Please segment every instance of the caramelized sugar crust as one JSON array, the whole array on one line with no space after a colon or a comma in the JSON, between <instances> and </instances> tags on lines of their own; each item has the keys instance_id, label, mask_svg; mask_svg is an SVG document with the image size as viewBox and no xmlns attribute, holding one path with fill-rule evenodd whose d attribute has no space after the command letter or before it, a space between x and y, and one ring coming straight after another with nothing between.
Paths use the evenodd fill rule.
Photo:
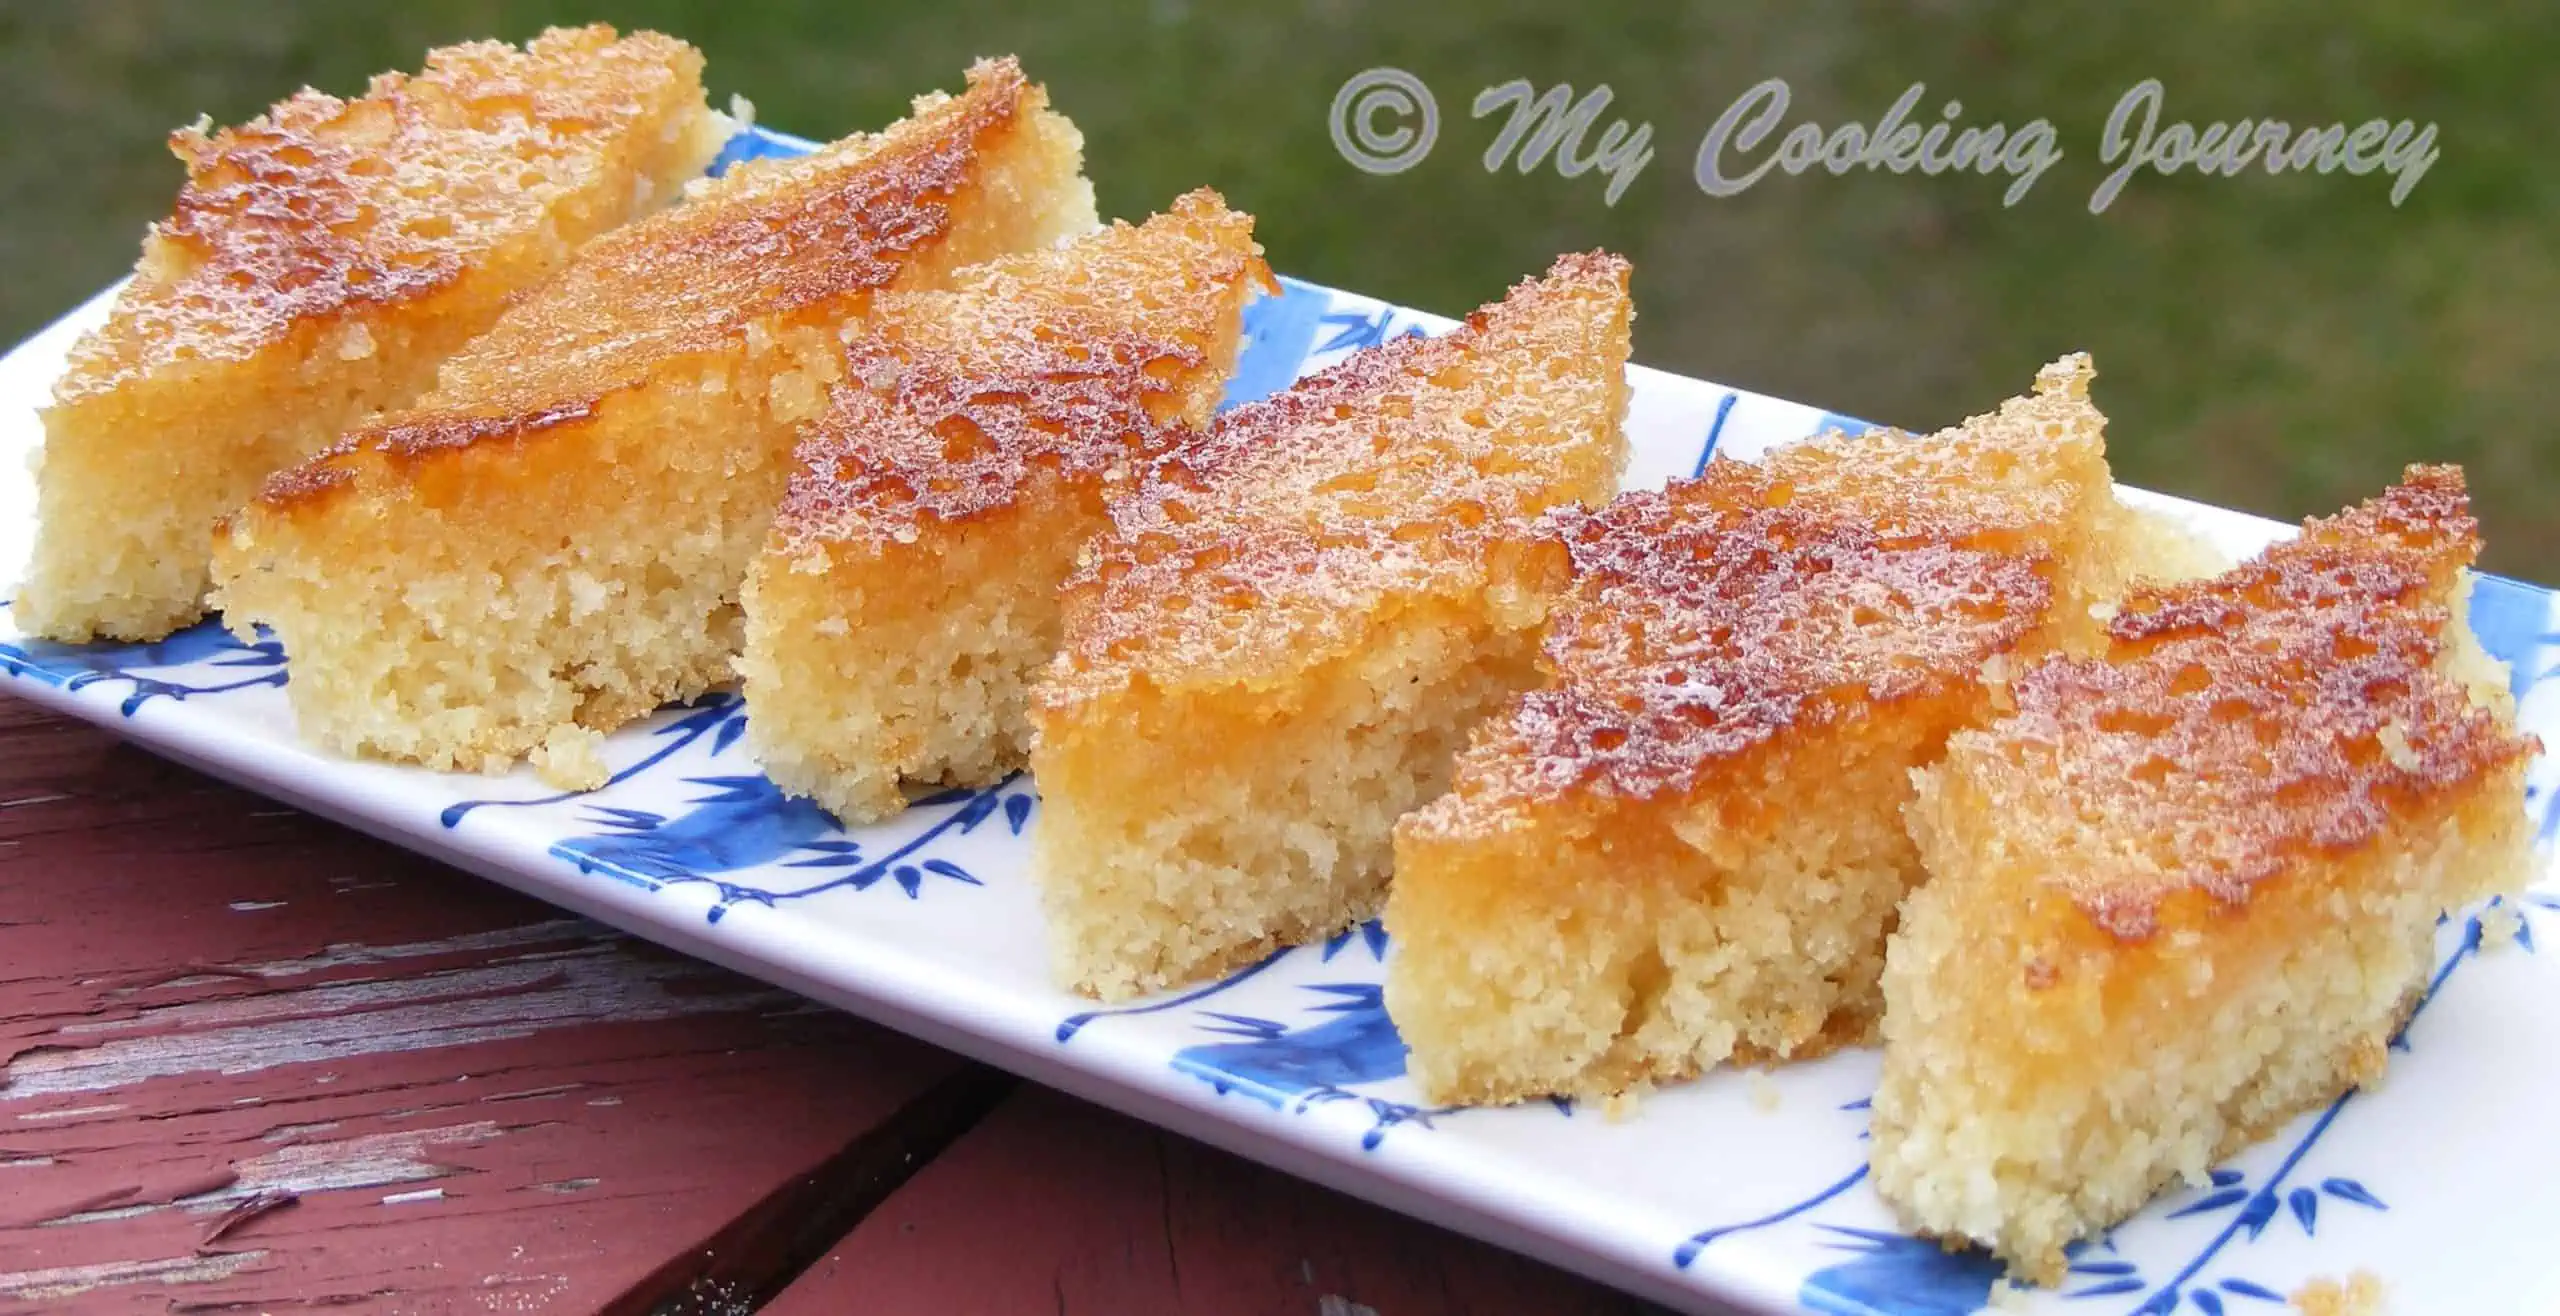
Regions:
<instances>
[{"instance_id":1,"label":"caramelized sugar crust","mask_svg":"<svg viewBox=\"0 0 2560 1316\"><path fill-rule=\"evenodd\" d=\"M1471 529L1495 518L1535 514L1560 503L1605 496L1623 459L1575 434L1556 434L1547 391L1571 381L1587 356L1593 310L1624 299L1630 266L1619 256L1595 252L1561 256L1544 277L1520 281L1502 301L1478 309L1449 335L1399 338L1354 355L1278 394L1228 412L1211 432L1158 463L1139 495L1116 512L1125 539L1206 519L1346 527Z\"/></svg>"},{"instance_id":2,"label":"caramelized sugar crust","mask_svg":"<svg viewBox=\"0 0 2560 1316\"><path fill-rule=\"evenodd\" d=\"M1789 732L1870 717L1880 708L1971 677L1985 659L2019 647L2045 620L2052 596L2040 556L1995 552L1930 537L1896 539L1849 518L1856 511L1799 497L1775 507L1760 505L1779 486L1737 462L1668 492L1627 495L1602 511L1559 518L1576 574L1571 601L1552 622L1544 652L1557 682L1523 697L1506 723L1469 755L1464 797L1487 810L1589 790L1634 799L1689 792L1731 759ZM1465 820L1439 815L1437 825L1464 828Z\"/></svg>"},{"instance_id":3,"label":"caramelized sugar crust","mask_svg":"<svg viewBox=\"0 0 2560 1316\"><path fill-rule=\"evenodd\" d=\"M686 355L714 351L761 320L789 323L799 312L833 321L863 312L862 298L899 285L917 253L953 237L952 203L995 138L1019 128L1046 105L1046 96L1009 57L972 66L965 95L920 97L914 117L881 134L857 134L800 160L749 161L698 187L687 203L606 235L584 249L579 260L445 366L436 389L405 415L352 433L331 449L268 482L259 501L281 507L344 486L364 454L389 466L530 433L597 406L609 394L646 384L653 372Z\"/></svg>"},{"instance_id":4,"label":"caramelized sugar crust","mask_svg":"<svg viewBox=\"0 0 2560 1316\"><path fill-rule=\"evenodd\" d=\"M1017 499L1036 473L1074 482L1126 479L1136 463L1163 454L1207 422L1219 390L1196 386L1205 369L1226 370L1234 336L1217 314L1246 283L1277 291L1250 235L1253 221L1204 188L1178 199L1165 216L1089 239L1098 255L1060 287L1057 262L1034 253L972 270L950 293L885 298L875 305L873 329L850 349L848 377L827 415L809 428L776 523L774 552L794 558L826 544L913 543L924 525L979 519Z\"/></svg>"},{"instance_id":5,"label":"caramelized sugar crust","mask_svg":"<svg viewBox=\"0 0 2560 1316\"><path fill-rule=\"evenodd\" d=\"M2459 468L2411 466L2401 485L2345 514L2307 522L2302 535L2218 579L2134 592L2111 625L2108 659L2048 663L2016 684L2016 716L1969 750L1987 759L1980 776L1994 810L2024 807L2108 820L2112 843L2076 854L2051 876L2095 925L2119 940L2141 940L2155 932L2163 902L2191 889L2224 906L2247 901L2250 887L2305 861L2365 846L2422 804L2528 760L2539 748L2436 669L2452 617L2432 600L2455 596L2457 576L2479 549Z\"/></svg>"},{"instance_id":6,"label":"caramelized sugar crust","mask_svg":"<svg viewBox=\"0 0 2560 1316\"><path fill-rule=\"evenodd\" d=\"M1114 532L1096 544L1065 589L1068 644L1041 697L1058 708L1124 685L1140 669L1154 682L1223 681L1302 664L1358 632L1363 601L1434 577L1480 592L1483 579L1557 579L1563 563L1524 519L1565 504L1606 498L1623 462L1623 447L1559 429L1555 417L1586 410L1558 402L1589 371L1594 323L1611 322L1623 336L1628 262L1603 252L1562 256L1544 278L1526 280L1444 337L1397 339L1355 355L1277 395L1227 411L1207 434L1190 437L1146 464L1132 493L1113 504ZM1597 416L1624 413L1624 380L1613 379L1614 396L1586 409Z\"/></svg>"},{"instance_id":7,"label":"caramelized sugar crust","mask_svg":"<svg viewBox=\"0 0 2560 1316\"><path fill-rule=\"evenodd\" d=\"M1826 438L1775 452L1764 464L1716 460L1699 479L1549 520L1570 555L1575 587L1551 624L1544 652L1554 680L1524 698L1465 755L1455 795L1407 822L1419 835L1495 828L1514 809L1590 791L1633 800L1684 794L1790 730L1842 724L1977 676L1987 658L2044 645L2042 633L2077 576L2062 568L2061 542L2090 523L2085 491L2107 479L2098 426L2054 413L2057 400L2085 409L2086 356L2047 366L2036 394L1954 430L1923 438L1891 430Z\"/></svg>"},{"instance_id":8,"label":"caramelized sugar crust","mask_svg":"<svg viewBox=\"0 0 2560 1316\"><path fill-rule=\"evenodd\" d=\"M2113 505L2104 442L2104 418L2087 396L2097 372L2087 353L2072 353L2040 369L2031 392L1934 434L1916 437L1888 427L1853 436L1831 436L1777 450L1758 464L1715 463L1707 474L1728 482L1756 478L1765 505L1783 506L1796 497L1845 501L1883 543L1911 543L1933 539L1998 549L2045 546L2085 524L2088 509Z\"/></svg>"},{"instance_id":9,"label":"caramelized sugar crust","mask_svg":"<svg viewBox=\"0 0 2560 1316\"><path fill-rule=\"evenodd\" d=\"M81 345L58 395L65 402L109 389L139 374L191 361L239 359L284 337L296 323L414 299L454 282L476 252L540 219L554 189L547 185L592 149L591 142L659 112L669 88L697 84L703 57L681 41L646 31L618 41L612 27L550 30L521 50L496 42L478 42L431 51L421 74L377 74L364 97L351 102L306 89L246 124L210 133L191 127L172 134L171 147L189 172L171 216L151 230L134 285L119 302L117 317Z\"/></svg>"}]
</instances>

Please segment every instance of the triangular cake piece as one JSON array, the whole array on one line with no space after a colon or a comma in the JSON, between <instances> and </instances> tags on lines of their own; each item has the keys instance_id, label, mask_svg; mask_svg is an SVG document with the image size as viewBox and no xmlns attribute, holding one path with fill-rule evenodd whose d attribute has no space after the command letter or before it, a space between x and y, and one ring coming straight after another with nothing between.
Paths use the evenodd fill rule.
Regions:
<instances>
[{"instance_id":1,"label":"triangular cake piece","mask_svg":"<svg viewBox=\"0 0 2560 1316\"><path fill-rule=\"evenodd\" d=\"M1870 1035L1881 1003L1877 983L1895 908L1921 872L1899 817L1913 767L1933 760L1951 731L1989 719L2004 669L2095 631L2091 608L2115 591L2147 532L2113 497L2086 356L2048 366L2032 394L1940 435L1833 435L1777 451L1761 464L1716 460L1699 478L1559 520L1576 581L1545 642L1550 679L1485 728L1460 760L1451 791L1399 826L1386 1002L1410 1050L1409 1071L1434 1102L1505 1102L1552 1094L1602 1095L1686 1076L1729 1059L1797 1056Z\"/></svg>"},{"instance_id":2,"label":"triangular cake piece","mask_svg":"<svg viewBox=\"0 0 2560 1316\"><path fill-rule=\"evenodd\" d=\"M40 536L13 611L21 629L61 641L156 639L202 615L213 524L249 499L268 475L316 453L373 412L409 402L432 386L440 363L495 321L511 298L546 280L590 237L676 196L714 157L733 126L704 105L699 51L653 32L621 39L602 26L547 32L521 50L488 41L432 51L419 75L380 74L363 97L348 102L307 89L236 129L178 131L170 142L188 172L171 217L152 227L134 276L103 325L79 341L47 411L38 490Z\"/></svg>"},{"instance_id":3,"label":"triangular cake piece","mask_svg":"<svg viewBox=\"0 0 2560 1316\"><path fill-rule=\"evenodd\" d=\"M1012 257L967 271L951 291L882 297L830 409L804 435L789 488L746 590L745 690L750 740L769 776L790 793L813 796L846 821L871 821L903 808L902 782L986 786L1024 764L1028 689L1060 647L1059 591L1083 544L1108 527L1106 501L1144 461L1210 421L1238 352L1243 303L1271 280L1252 238L1252 220L1203 190L1140 226L1118 225L1053 251Z\"/></svg>"},{"instance_id":4,"label":"triangular cake piece","mask_svg":"<svg viewBox=\"0 0 2560 1316\"><path fill-rule=\"evenodd\" d=\"M2404 483L2213 580L2133 592L2111 624L2103 657L2049 661L2012 682L2013 712L1992 726L1954 737L1944 763L1923 773L1908 821L1932 880L1907 903L1885 967L1885 1065L1873 1108L1875 1186L1914 1229L1984 1244L2037 1283L2060 1279L2066 1245L2115 1224L2172 1181L2203 1183L2218 1159L2382 1073L2388 1042L2432 972L2438 918L2478 899L2520 891L2532 864L2522 780L2537 743L2512 730L2503 680L2459 620L2477 537L2458 469L2410 467Z\"/></svg>"},{"instance_id":5,"label":"triangular cake piece","mask_svg":"<svg viewBox=\"0 0 2560 1316\"><path fill-rule=\"evenodd\" d=\"M1239 968L1278 946L1321 937L1375 914L1385 890L1392 820L1440 788L1466 728L1533 676L1536 637L1563 561L1532 520L1555 506L1607 497L1623 464L1629 310L1625 261L1600 255L1570 256L1443 338L1404 338L1364 351L1281 394L1223 413L1212 433L1156 463L1068 585L1063 654L1034 696L1032 765L1044 799L1034 849L1061 977L1080 991L1118 998Z\"/></svg>"},{"instance_id":6,"label":"triangular cake piece","mask_svg":"<svg viewBox=\"0 0 2560 1316\"><path fill-rule=\"evenodd\" d=\"M738 594L784 490L796 428L817 416L848 369L846 342L878 293L945 286L957 269L1094 227L1077 134L1010 59L972 68L966 95L923 97L911 119L796 160L751 161L704 185L683 205L606 236L445 367L435 392L276 478L224 528L215 569L231 626L272 625L293 662L292 700L302 734L328 747L447 767L498 769L527 756L566 786L599 781L598 734L729 679L740 636Z\"/></svg>"}]
</instances>

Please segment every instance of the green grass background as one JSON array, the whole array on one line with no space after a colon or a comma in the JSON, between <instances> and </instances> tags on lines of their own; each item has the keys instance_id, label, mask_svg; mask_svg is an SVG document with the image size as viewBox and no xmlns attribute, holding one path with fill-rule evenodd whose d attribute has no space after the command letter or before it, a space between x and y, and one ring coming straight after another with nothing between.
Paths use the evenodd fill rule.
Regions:
<instances>
[{"instance_id":1,"label":"green grass background","mask_svg":"<svg viewBox=\"0 0 2560 1316\"><path fill-rule=\"evenodd\" d=\"M2403 0L2178 7L1808 0L1680 6L1632 3L1209 3L1205 0L682 3L625 0L502 5L483 0L348 0L243 6L139 0L0 3L0 108L12 126L0 175L0 335L22 336L121 272L180 176L161 139L200 112L234 122L302 84L350 94L376 69L413 66L428 45L594 18L676 32L706 49L714 95L748 94L767 123L821 138L883 123L980 53L1017 52L1083 128L1105 212L1136 216L1203 182L1256 213L1273 263L1284 271L1448 313L1475 305L1562 249L1610 245L1636 260L1639 360L1910 427L1944 424L2023 388L2037 364L2073 347L2096 352L2118 473L2130 482L2291 518L2368 494L2413 459L2468 464L2497 570L2560 583L2560 446L2551 424L2560 384L2560 7L2537 0L2450 6ZM2068 157L2020 204L2002 208L2003 177L1774 176L1737 198L1707 198L1689 179L1698 139L1735 96L1770 75L1792 82L1792 121L1871 121L1913 80L1964 102L1966 123L2052 119ZM2106 215L2087 214L2103 122L2123 89L2148 76L2167 85L2166 119L2435 120L2442 159L2396 211L2382 177L2138 178ZM1615 87L1613 112L1653 123L1657 159L1617 206L1603 205L1599 179L1485 172L1478 159L1497 125L1467 117L1477 89L1516 77ZM1445 126L1433 158L1395 178L1358 174L1334 153L1325 110L1346 76L1379 63L1412 69L1437 91Z\"/></svg>"}]
</instances>

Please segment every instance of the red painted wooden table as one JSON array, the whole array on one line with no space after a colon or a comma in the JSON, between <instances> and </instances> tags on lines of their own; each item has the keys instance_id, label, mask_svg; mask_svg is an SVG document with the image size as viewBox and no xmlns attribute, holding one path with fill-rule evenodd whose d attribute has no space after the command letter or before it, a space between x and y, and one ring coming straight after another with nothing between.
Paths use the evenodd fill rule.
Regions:
<instances>
[{"instance_id":1,"label":"red painted wooden table","mask_svg":"<svg viewBox=\"0 0 2560 1316\"><path fill-rule=\"evenodd\" d=\"M99 1312L876 1313L1629 1313L1651 1308L1560 1272L1292 1179L630 938L166 762L100 732L0 694L0 1312Z\"/></svg>"}]
</instances>

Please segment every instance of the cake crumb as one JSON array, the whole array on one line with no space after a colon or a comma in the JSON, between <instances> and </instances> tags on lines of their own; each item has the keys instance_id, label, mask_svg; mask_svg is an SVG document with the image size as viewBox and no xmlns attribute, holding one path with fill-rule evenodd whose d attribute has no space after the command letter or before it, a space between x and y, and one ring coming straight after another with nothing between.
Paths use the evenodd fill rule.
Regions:
<instances>
[{"instance_id":1,"label":"cake crumb","mask_svg":"<svg viewBox=\"0 0 2560 1316\"><path fill-rule=\"evenodd\" d=\"M2514 942L2522 926L2522 920L2513 908L2504 904L2497 904L2483 910L2479 917L2479 948L2486 953L2504 950Z\"/></svg>"},{"instance_id":2,"label":"cake crumb","mask_svg":"<svg viewBox=\"0 0 2560 1316\"><path fill-rule=\"evenodd\" d=\"M2384 1316L2384 1291L2381 1279L2370 1271L2356 1270L2344 1283L2323 1277L2310 1280L2290 1296L2290 1305L2305 1316Z\"/></svg>"},{"instance_id":3,"label":"cake crumb","mask_svg":"<svg viewBox=\"0 0 2560 1316\"><path fill-rule=\"evenodd\" d=\"M2031 1294L2029 1289L2014 1284L2005 1278L1995 1280L1987 1294L1983 1312L2021 1312L2029 1309Z\"/></svg>"},{"instance_id":4,"label":"cake crumb","mask_svg":"<svg viewBox=\"0 0 2560 1316\"><path fill-rule=\"evenodd\" d=\"M1781 1106L1782 1094L1778 1085L1765 1070L1754 1069L1748 1075L1748 1095L1750 1103L1754 1110L1764 1114L1773 1113Z\"/></svg>"},{"instance_id":5,"label":"cake crumb","mask_svg":"<svg viewBox=\"0 0 2560 1316\"><path fill-rule=\"evenodd\" d=\"M1640 1094L1633 1089L1612 1093L1602 1101L1602 1112L1607 1122L1618 1123L1632 1119L1638 1112Z\"/></svg>"},{"instance_id":6,"label":"cake crumb","mask_svg":"<svg viewBox=\"0 0 2560 1316\"><path fill-rule=\"evenodd\" d=\"M554 729L530 757L537 776L547 784L564 791L590 791L606 785L611 771L600 752L605 739L603 734L585 727L565 726Z\"/></svg>"}]
</instances>

